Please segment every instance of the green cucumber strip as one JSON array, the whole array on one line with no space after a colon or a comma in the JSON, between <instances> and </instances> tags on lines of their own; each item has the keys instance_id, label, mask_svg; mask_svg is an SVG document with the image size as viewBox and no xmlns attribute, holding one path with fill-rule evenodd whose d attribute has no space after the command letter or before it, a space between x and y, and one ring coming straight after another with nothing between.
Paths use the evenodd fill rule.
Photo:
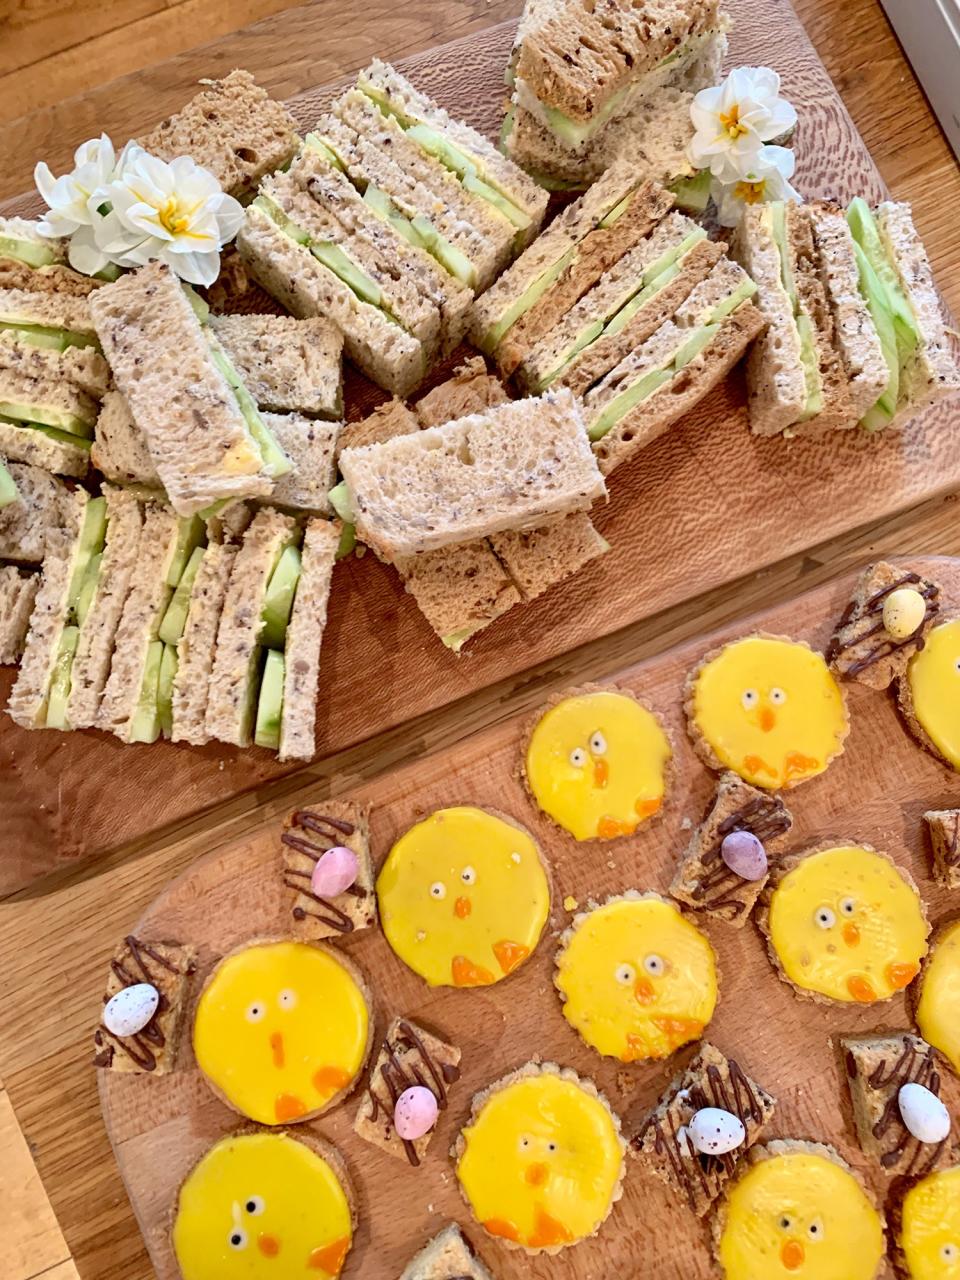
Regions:
<instances>
[{"instance_id":1,"label":"green cucumber strip","mask_svg":"<svg viewBox=\"0 0 960 1280\"><path fill-rule=\"evenodd\" d=\"M65 434L79 439L92 440L94 433L94 423L88 422L69 412L38 404L27 405L4 401L0 401L0 417L19 423L55 428Z\"/></svg>"},{"instance_id":2,"label":"green cucumber strip","mask_svg":"<svg viewBox=\"0 0 960 1280\"><path fill-rule=\"evenodd\" d=\"M345 168L340 158L328 143L315 132L310 132L305 137L304 144L306 148L319 153L332 166L343 172Z\"/></svg>"},{"instance_id":3,"label":"green cucumber strip","mask_svg":"<svg viewBox=\"0 0 960 1280\"><path fill-rule=\"evenodd\" d=\"M0 234L0 257L13 258L33 268L37 268L51 265L57 262L57 255L53 250L32 240L25 240L12 235Z\"/></svg>"},{"instance_id":4,"label":"green cucumber strip","mask_svg":"<svg viewBox=\"0 0 960 1280\"><path fill-rule=\"evenodd\" d=\"M178 518L177 542L165 582L173 589L178 585L195 548L205 540L205 526L203 518L199 515Z\"/></svg>"},{"instance_id":5,"label":"green cucumber strip","mask_svg":"<svg viewBox=\"0 0 960 1280\"><path fill-rule=\"evenodd\" d=\"M293 605L301 570L301 556L298 548L292 544L285 547L269 579L261 611L263 626L260 639L261 644L271 649L283 650L286 638L286 632Z\"/></svg>"},{"instance_id":6,"label":"green cucumber strip","mask_svg":"<svg viewBox=\"0 0 960 1280\"><path fill-rule=\"evenodd\" d=\"M342 524L340 539L335 556L335 560L340 560L345 558L351 554L357 546L356 533L355 527L353 523L347 521Z\"/></svg>"},{"instance_id":7,"label":"green cucumber strip","mask_svg":"<svg viewBox=\"0 0 960 1280\"><path fill-rule=\"evenodd\" d=\"M345 481L342 480L330 490L328 496L331 504L337 516L346 523L353 523L355 518L352 503L350 499L348 488Z\"/></svg>"},{"instance_id":8,"label":"green cucumber strip","mask_svg":"<svg viewBox=\"0 0 960 1280\"><path fill-rule=\"evenodd\" d=\"M809 317L802 310L790 261L786 224L786 205L782 202L772 202L769 207L772 233L780 261L781 281L789 300L800 343L800 358L803 369L805 388L805 402L799 421L807 421L817 416L823 409L823 392L815 332Z\"/></svg>"},{"instance_id":9,"label":"green cucumber strip","mask_svg":"<svg viewBox=\"0 0 960 1280\"><path fill-rule=\"evenodd\" d=\"M164 614L158 630L158 638L169 646L176 646L181 640L189 611L193 587L205 553L205 547L195 546L183 571Z\"/></svg>"},{"instance_id":10,"label":"green cucumber strip","mask_svg":"<svg viewBox=\"0 0 960 1280\"><path fill-rule=\"evenodd\" d=\"M173 730L173 687L178 667L179 656L176 648L165 644L161 658L157 694L157 709L161 732L165 738L171 738Z\"/></svg>"},{"instance_id":11,"label":"green cucumber strip","mask_svg":"<svg viewBox=\"0 0 960 1280\"><path fill-rule=\"evenodd\" d=\"M0 420L6 421L16 427L28 430L35 430L60 443L67 444L80 448L87 452L91 450L93 443L92 439L83 438L57 428L34 422L26 422L11 420L0 413Z\"/></svg>"},{"instance_id":12,"label":"green cucumber strip","mask_svg":"<svg viewBox=\"0 0 960 1280\"><path fill-rule=\"evenodd\" d=\"M545 269L528 287L524 292L507 307L499 319L484 334L480 344L482 349L488 354L493 354L508 331L546 292L574 260L576 256L576 247L572 246L551 266Z\"/></svg>"},{"instance_id":13,"label":"green cucumber strip","mask_svg":"<svg viewBox=\"0 0 960 1280\"><path fill-rule=\"evenodd\" d=\"M162 641L156 639L149 642L138 701L132 720L129 741L134 742L153 743L159 738L161 730L158 705L159 682L164 646Z\"/></svg>"},{"instance_id":14,"label":"green cucumber strip","mask_svg":"<svg viewBox=\"0 0 960 1280\"><path fill-rule=\"evenodd\" d=\"M66 597L68 615L75 616L84 579L92 558L103 550L107 526L106 501L104 497L97 497L89 500L85 507L72 574Z\"/></svg>"},{"instance_id":15,"label":"green cucumber strip","mask_svg":"<svg viewBox=\"0 0 960 1280\"><path fill-rule=\"evenodd\" d=\"M673 372L669 369L656 369L649 372L613 399L590 426L588 433L592 441L601 440L617 422L643 400L653 394L658 388L671 380Z\"/></svg>"},{"instance_id":16,"label":"green cucumber strip","mask_svg":"<svg viewBox=\"0 0 960 1280\"><path fill-rule=\"evenodd\" d=\"M437 230L425 215L419 214L412 219L412 226L421 239L426 250L443 266L446 271L471 289L475 289L477 281L477 272L474 266L462 251L452 244Z\"/></svg>"},{"instance_id":17,"label":"green cucumber strip","mask_svg":"<svg viewBox=\"0 0 960 1280\"><path fill-rule=\"evenodd\" d=\"M103 552L98 552L92 556L82 580L75 611L78 625L83 625L91 607L99 579L101 565L103 557Z\"/></svg>"},{"instance_id":18,"label":"green cucumber strip","mask_svg":"<svg viewBox=\"0 0 960 1280\"><path fill-rule=\"evenodd\" d=\"M19 493L14 480L4 463L0 459L0 510L18 500Z\"/></svg>"},{"instance_id":19,"label":"green cucumber strip","mask_svg":"<svg viewBox=\"0 0 960 1280\"><path fill-rule=\"evenodd\" d=\"M200 324L205 325L209 318L210 309L208 303L196 292L192 286L182 281L181 286L186 297L191 306Z\"/></svg>"},{"instance_id":20,"label":"green cucumber strip","mask_svg":"<svg viewBox=\"0 0 960 1280\"><path fill-rule=\"evenodd\" d=\"M70 625L63 628L60 637L55 661L48 692L45 720L46 727L65 731L71 728L66 712L67 704L71 689L72 666L79 639L79 627Z\"/></svg>"},{"instance_id":21,"label":"green cucumber strip","mask_svg":"<svg viewBox=\"0 0 960 1280\"><path fill-rule=\"evenodd\" d=\"M686 178L681 178L669 186L669 190L674 194L676 207L687 213L698 215L704 214L710 201L711 183L711 175L709 169L703 169Z\"/></svg>"},{"instance_id":22,"label":"green cucumber strip","mask_svg":"<svg viewBox=\"0 0 960 1280\"><path fill-rule=\"evenodd\" d=\"M889 295L874 270L866 254L856 240L854 248L858 268L860 288L878 335L889 375L888 384L882 395L860 422L869 431L873 432L889 425L896 413L899 396L900 372L900 358L895 319L889 303Z\"/></svg>"},{"instance_id":23,"label":"green cucumber strip","mask_svg":"<svg viewBox=\"0 0 960 1280\"><path fill-rule=\"evenodd\" d=\"M905 371L912 359L921 340L910 301L901 283L897 267L887 250L874 215L867 202L858 196L849 206L846 217L855 241L859 244L886 295L886 305L893 318L898 350L900 369Z\"/></svg>"},{"instance_id":24,"label":"green cucumber strip","mask_svg":"<svg viewBox=\"0 0 960 1280\"><path fill-rule=\"evenodd\" d=\"M268 649L265 660L258 701L254 737L256 745L275 751L279 746L282 718L285 665L284 653L274 649Z\"/></svg>"},{"instance_id":25,"label":"green cucumber strip","mask_svg":"<svg viewBox=\"0 0 960 1280\"><path fill-rule=\"evenodd\" d=\"M264 472L273 479L290 472L293 464L279 446L264 422L253 399L219 341L211 331L205 330L212 358L229 385L250 435L260 454Z\"/></svg>"},{"instance_id":26,"label":"green cucumber strip","mask_svg":"<svg viewBox=\"0 0 960 1280\"><path fill-rule=\"evenodd\" d=\"M388 195L373 184L369 183L362 197L364 202L376 214L391 225L395 231L416 248L425 250L426 246L410 220L406 218Z\"/></svg>"}]
</instances>

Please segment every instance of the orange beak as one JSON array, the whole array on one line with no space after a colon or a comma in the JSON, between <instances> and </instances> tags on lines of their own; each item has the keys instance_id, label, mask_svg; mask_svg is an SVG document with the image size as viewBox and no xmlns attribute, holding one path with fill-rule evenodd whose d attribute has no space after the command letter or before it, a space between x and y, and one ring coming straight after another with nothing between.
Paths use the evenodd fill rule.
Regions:
<instances>
[{"instance_id":1,"label":"orange beak","mask_svg":"<svg viewBox=\"0 0 960 1280\"><path fill-rule=\"evenodd\" d=\"M759 726L763 732L769 732L774 729L776 722L776 715L772 708L765 706L759 710Z\"/></svg>"},{"instance_id":2,"label":"orange beak","mask_svg":"<svg viewBox=\"0 0 960 1280\"><path fill-rule=\"evenodd\" d=\"M526 1182L532 1186L537 1187L543 1186L547 1179L548 1175L548 1170L546 1164L539 1162L530 1165L527 1169L525 1175Z\"/></svg>"},{"instance_id":3,"label":"orange beak","mask_svg":"<svg viewBox=\"0 0 960 1280\"><path fill-rule=\"evenodd\" d=\"M472 910L472 905L470 899L465 897L458 897L455 902L454 907L454 914L459 919L464 919L468 917Z\"/></svg>"},{"instance_id":4,"label":"orange beak","mask_svg":"<svg viewBox=\"0 0 960 1280\"><path fill-rule=\"evenodd\" d=\"M783 1243L781 1250L781 1261L785 1269L789 1271L797 1271L805 1262L805 1251L802 1243L794 1238L790 1238Z\"/></svg>"},{"instance_id":5,"label":"orange beak","mask_svg":"<svg viewBox=\"0 0 960 1280\"><path fill-rule=\"evenodd\" d=\"M854 923L848 922L843 929L842 935L845 942L850 948L859 945L861 938L859 929Z\"/></svg>"},{"instance_id":6,"label":"orange beak","mask_svg":"<svg viewBox=\"0 0 960 1280\"><path fill-rule=\"evenodd\" d=\"M280 1250L280 1244L276 1237L262 1232L257 1239L257 1246L261 1253L266 1257L276 1257Z\"/></svg>"},{"instance_id":7,"label":"orange beak","mask_svg":"<svg viewBox=\"0 0 960 1280\"><path fill-rule=\"evenodd\" d=\"M594 761L594 786L601 789L607 786L609 778L609 767L607 761L601 758Z\"/></svg>"},{"instance_id":8,"label":"orange beak","mask_svg":"<svg viewBox=\"0 0 960 1280\"><path fill-rule=\"evenodd\" d=\"M284 1045L282 1033L278 1032L273 1032L270 1037L270 1045L272 1052L274 1066L279 1069L283 1069L285 1062L285 1058Z\"/></svg>"},{"instance_id":9,"label":"orange beak","mask_svg":"<svg viewBox=\"0 0 960 1280\"><path fill-rule=\"evenodd\" d=\"M655 997L654 987L648 978L641 976L636 979L634 986L634 995L638 1003L646 1005L652 1003Z\"/></svg>"},{"instance_id":10,"label":"orange beak","mask_svg":"<svg viewBox=\"0 0 960 1280\"><path fill-rule=\"evenodd\" d=\"M848 991L855 1001L862 1003L871 1003L877 1000L877 994L872 984L866 976L860 975L851 975L847 980Z\"/></svg>"}]
</instances>

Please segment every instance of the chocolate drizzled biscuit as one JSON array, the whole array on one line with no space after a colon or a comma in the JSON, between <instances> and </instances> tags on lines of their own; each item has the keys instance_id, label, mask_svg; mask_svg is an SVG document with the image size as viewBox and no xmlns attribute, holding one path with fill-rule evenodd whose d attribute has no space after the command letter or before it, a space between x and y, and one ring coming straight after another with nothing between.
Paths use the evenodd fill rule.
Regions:
<instances>
[{"instance_id":1,"label":"chocolate drizzled biscuit","mask_svg":"<svg viewBox=\"0 0 960 1280\"><path fill-rule=\"evenodd\" d=\"M284 886L292 892L291 909L294 936L304 940L319 940L338 937L374 926L377 916L373 871L369 850L368 807L351 801L327 801L322 807L298 809L285 820L281 838L282 874ZM335 846L346 846L354 852L359 863L357 880L346 891L332 898L321 897L313 891L311 881L314 868L324 853Z\"/></svg>"},{"instance_id":2,"label":"chocolate drizzled biscuit","mask_svg":"<svg viewBox=\"0 0 960 1280\"><path fill-rule=\"evenodd\" d=\"M923 816L929 832L933 857L933 873L936 880L946 888L960 888L960 809L927 811Z\"/></svg>"},{"instance_id":3,"label":"chocolate drizzled biscuit","mask_svg":"<svg viewBox=\"0 0 960 1280\"><path fill-rule=\"evenodd\" d=\"M159 996L157 1008L147 1024L132 1036L118 1036L101 1023L94 1034L95 1053L93 1061L96 1067L124 1073L141 1073L166 1074L174 1066L183 1026L189 980L195 971L196 953L193 948L170 942L149 942L128 934L112 958L103 1003L104 1007L111 998L126 988L143 983L153 985Z\"/></svg>"},{"instance_id":4,"label":"chocolate drizzled biscuit","mask_svg":"<svg viewBox=\"0 0 960 1280\"><path fill-rule=\"evenodd\" d=\"M922 648L940 609L940 586L911 571L904 571L882 560L867 569L858 582L853 596L840 619L826 653L826 659L838 677L856 681L875 689L884 689L904 673L911 657ZM911 635L899 640L887 631L883 619L884 604L893 591L908 587L918 592L926 604L923 620Z\"/></svg>"}]
</instances>

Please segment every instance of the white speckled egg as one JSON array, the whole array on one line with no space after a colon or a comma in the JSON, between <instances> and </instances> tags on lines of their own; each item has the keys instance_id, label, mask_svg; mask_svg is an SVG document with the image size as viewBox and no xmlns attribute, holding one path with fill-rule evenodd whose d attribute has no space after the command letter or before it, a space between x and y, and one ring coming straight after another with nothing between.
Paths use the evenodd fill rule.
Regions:
<instances>
[{"instance_id":1,"label":"white speckled egg","mask_svg":"<svg viewBox=\"0 0 960 1280\"><path fill-rule=\"evenodd\" d=\"M891 593L886 599L883 606L882 617L884 628L894 639L905 640L914 634L923 623L926 612L926 603L921 593L912 588L901 588Z\"/></svg>"},{"instance_id":2,"label":"white speckled egg","mask_svg":"<svg viewBox=\"0 0 960 1280\"><path fill-rule=\"evenodd\" d=\"M744 1126L738 1117L723 1109L708 1107L700 1110L694 1115L687 1127L690 1139L695 1149L703 1154L720 1155L731 1151L743 1144L746 1134Z\"/></svg>"},{"instance_id":3,"label":"white speckled egg","mask_svg":"<svg viewBox=\"0 0 960 1280\"><path fill-rule=\"evenodd\" d=\"M102 1017L103 1024L109 1032L117 1036L124 1037L135 1035L147 1025L156 1013L159 1003L159 993L155 987L148 983L139 983L125 988L118 992L108 1001L103 1010Z\"/></svg>"},{"instance_id":4,"label":"white speckled egg","mask_svg":"<svg viewBox=\"0 0 960 1280\"><path fill-rule=\"evenodd\" d=\"M949 1136L951 1125L950 1114L940 1098L921 1084L911 1082L902 1086L898 1095L898 1103L903 1123L911 1134L922 1143L939 1144Z\"/></svg>"}]
</instances>

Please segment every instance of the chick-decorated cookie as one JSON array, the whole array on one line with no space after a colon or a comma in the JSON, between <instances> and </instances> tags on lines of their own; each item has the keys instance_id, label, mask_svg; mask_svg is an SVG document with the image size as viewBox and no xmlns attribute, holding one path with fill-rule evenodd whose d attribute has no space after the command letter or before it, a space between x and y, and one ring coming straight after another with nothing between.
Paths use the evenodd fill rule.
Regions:
<instances>
[{"instance_id":1,"label":"chick-decorated cookie","mask_svg":"<svg viewBox=\"0 0 960 1280\"><path fill-rule=\"evenodd\" d=\"M595 1234L620 1196L625 1147L619 1120L591 1082L555 1065L530 1063L475 1096L470 1121L460 1134L454 1152L460 1189L475 1218L489 1233L530 1253L555 1253Z\"/></svg>"},{"instance_id":2,"label":"chick-decorated cookie","mask_svg":"<svg viewBox=\"0 0 960 1280\"><path fill-rule=\"evenodd\" d=\"M498 982L518 968L537 946L550 910L550 885L539 848L525 828L505 816L477 807L458 806L439 810L409 829L393 846L378 876L377 889L382 925L389 944L401 960L431 986L478 987Z\"/></svg>"},{"instance_id":3,"label":"chick-decorated cookie","mask_svg":"<svg viewBox=\"0 0 960 1280\"><path fill-rule=\"evenodd\" d=\"M841 751L849 727L844 695L822 656L803 642L760 634L737 640L707 655L687 680L686 697L688 727L696 749L710 768L733 770L752 785L770 790L792 787L823 772Z\"/></svg>"},{"instance_id":4,"label":"chick-decorated cookie","mask_svg":"<svg viewBox=\"0 0 960 1280\"><path fill-rule=\"evenodd\" d=\"M911 1185L899 1204L896 1215L896 1260L900 1274L912 1280L960 1280L960 1164L948 1169L931 1174Z\"/></svg>"},{"instance_id":5,"label":"chick-decorated cookie","mask_svg":"<svg viewBox=\"0 0 960 1280\"><path fill-rule=\"evenodd\" d=\"M193 1045L198 1066L215 1092L238 1112L264 1125L281 1125L308 1119L333 1106L355 1083L367 1057L373 1035L366 986L358 970L343 955L322 945L288 941L257 941L229 953L209 975L197 1005L193 1033Z\"/></svg>"},{"instance_id":6,"label":"chick-decorated cookie","mask_svg":"<svg viewBox=\"0 0 960 1280\"><path fill-rule=\"evenodd\" d=\"M544 711L538 713L528 736L523 756L523 774L533 800L546 815L578 840L612 839L633 834L639 825L661 811L672 753L670 742L658 718L630 692L593 685L555 697Z\"/></svg>"},{"instance_id":7,"label":"chick-decorated cookie","mask_svg":"<svg viewBox=\"0 0 960 1280\"><path fill-rule=\"evenodd\" d=\"M923 647L910 661L905 677L900 680L898 688L899 706L908 726L921 745L954 769L960 771L960 617L941 623L930 630Z\"/></svg>"},{"instance_id":8,"label":"chick-decorated cookie","mask_svg":"<svg viewBox=\"0 0 960 1280\"><path fill-rule=\"evenodd\" d=\"M341 1160L332 1147L311 1135L295 1136L282 1132L254 1132L223 1138L207 1151L180 1186L172 1230L172 1242L183 1280L286 1280L312 1277L322 1280L339 1275L352 1242L354 1224L353 1195Z\"/></svg>"},{"instance_id":9,"label":"chick-decorated cookie","mask_svg":"<svg viewBox=\"0 0 960 1280\"><path fill-rule=\"evenodd\" d=\"M717 1254L726 1280L873 1280L882 1266L885 1249L883 1220L854 1174L831 1147L787 1139L752 1148L749 1168L730 1190L717 1221Z\"/></svg>"},{"instance_id":10,"label":"chick-decorated cookie","mask_svg":"<svg viewBox=\"0 0 960 1280\"><path fill-rule=\"evenodd\" d=\"M783 861L766 892L759 922L768 939L770 955L782 976L801 996L867 1004L887 1000L910 984L920 971L930 929L917 888L908 872L868 845L836 841L818 846Z\"/></svg>"},{"instance_id":11,"label":"chick-decorated cookie","mask_svg":"<svg viewBox=\"0 0 960 1280\"><path fill-rule=\"evenodd\" d=\"M946 924L935 937L933 947L923 969L916 1009L917 1025L924 1039L948 1059L956 1071L960 1074L960 918Z\"/></svg>"},{"instance_id":12,"label":"chick-decorated cookie","mask_svg":"<svg viewBox=\"0 0 960 1280\"><path fill-rule=\"evenodd\" d=\"M665 1058L683 1045L700 1037L713 1015L719 991L715 956L708 938L671 903L657 895L631 891L575 917L562 939L556 962L555 983L562 998L564 1017L588 1044L602 1054L627 1062Z\"/></svg>"}]
</instances>

